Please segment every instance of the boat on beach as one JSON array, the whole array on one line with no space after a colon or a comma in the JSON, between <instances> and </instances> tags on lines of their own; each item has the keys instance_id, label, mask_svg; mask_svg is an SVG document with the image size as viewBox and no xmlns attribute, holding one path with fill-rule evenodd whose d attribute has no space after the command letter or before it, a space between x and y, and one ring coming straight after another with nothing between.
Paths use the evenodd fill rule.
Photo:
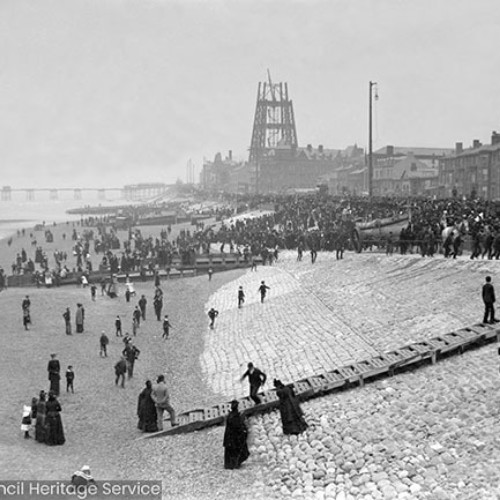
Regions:
<instances>
[{"instance_id":1,"label":"boat on beach","mask_svg":"<svg viewBox=\"0 0 500 500\"><path fill-rule=\"evenodd\" d=\"M391 232L394 235L399 235L400 231L409 224L409 214L405 214L387 218L377 219L367 222L356 222L355 227L352 232L351 239L354 248L358 253L362 250L364 242L369 241L384 242Z\"/></svg>"}]
</instances>

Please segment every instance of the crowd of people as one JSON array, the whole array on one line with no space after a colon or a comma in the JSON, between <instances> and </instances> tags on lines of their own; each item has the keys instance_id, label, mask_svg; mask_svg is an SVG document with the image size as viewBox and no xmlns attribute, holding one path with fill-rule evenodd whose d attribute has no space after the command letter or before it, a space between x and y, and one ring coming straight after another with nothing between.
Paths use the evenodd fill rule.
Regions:
<instances>
[{"instance_id":1,"label":"crowd of people","mask_svg":"<svg viewBox=\"0 0 500 500\"><path fill-rule=\"evenodd\" d=\"M38 286L58 286L68 278L74 278L80 284L92 283L92 273L99 272L100 277L139 272L142 278L165 269L167 276L174 265L194 266L198 257L216 253L234 253L251 266L257 256L265 263L274 263L280 249L297 249L299 257L308 249L314 262L318 251L336 251L339 259L345 249L357 250L379 248L391 253L395 251L432 256L439 252L455 257L463 250L465 241L471 248L471 258L500 258L500 204L478 200L449 199L445 200L351 197L259 195L241 196L232 214L227 209L216 216L228 215L218 223L196 223L193 229L183 228L173 236L170 224L160 230L158 234L145 236L139 228L129 228L123 235L109 217L85 219L67 228L74 247L70 255L57 249L49 255L30 233L35 252L33 257L23 248L12 265L12 274L29 274ZM273 207L264 216L233 218L235 212L257 206ZM384 224L393 221L400 222L398 230L384 229ZM54 235L50 230L45 230L46 243L54 241ZM225 204L231 203L231 195L226 195Z\"/></svg>"},{"instance_id":2,"label":"crowd of people","mask_svg":"<svg viewBox=\"0 0 500 500\"><path fill-rule=\"evenodd\" d=\"M117 272L127 273L148 270L156 274L152 303L156 318L161 325L163 339L168 340L172 326L167 315L162 314L163 296L157 270L171 267L175 256L185 265L194 264L198 255L210 254L215 246L222 253L226 251L237 253L254 269L256 255L269 265L277 260L280 249L296 249L300 261L305 250L309 250L314 264L318 251L336 251L338 259L352 242L355 229L362 223L375 223L390 220L406 221L398 235L386 231L383 241L366 238L362 244L382 245L388 254L397 251L404 253L418 251L424 256L432 256L441 249L445 257L457 257L467 237L472 243L471 258L500 259L500 205L479 200L375 199L357 198L260 196L248 203L246 207L257 206L261 203L272 204L275 210L257 217L227 219L217 226L197 225L195 230L183 229L173 238L171 226L161 230L157 237L143 235L139 229L129 229L125 238L120 241L117 229L107 220L99 220L94 229L87 225L72 229L74 269L88 278L87 283L95 300L95 286L92 282L93 267L90 253L103 254L98 268L110 274L110 281L101 288L103 294L117 296L115 276ZM36 441L52 445L64 445L65 439L59 401L61 370L56 354L52 354L47 368L50 385L48 396L43 390L23 412L22 428L27 438L34 427ZM137 399L138 428L144 432L163 431L165 410L169 415L171 426L177 426L177 414L171 403L164 375L159 374L154 385L149 379ZM231 469L237 468L250 456L247 444L248 427L238 408L238 401L233 401L227 418L224 439L224 467ZM54 251L54 269L50 269L49 259L42 246L34 245L35 249L34 261L23 248L12 267L14 272L50 274L60 280L72 266L66 253L58 250ZM299 434L308 427L292 386L275 379L274 384L278 398L284 434ZM126 334L120 359L114 365L115 385L125 387L126 376L133 377L134 365L140 353L132 338ZM248 369L240 379L249 378L250 397L256 405L262 403L258 392L266 382L268 376L249 362ZM146 318L147 300L143 294L133 312L132 332L134 336ZM496 322L494 314L494 292L488 280L482 296L485 302L485 322ZM74 315L76 333L84 333L85 309L79 302ZM27 295L22 303L24 329L28 330L31 324L31 301ZM73 393L75 374L71 365L66 370L66 391ZM109 339L103 330L99 340L100 356L106 358ZM71 311L69 307L62 314L67 336L72 334ZM270 289L262 280L257 290L263 304ZM123 337L121 319L118 315L114 321L116 337ZM237 298L239 309L245 305L245 291L239 286ZM129 279L125 295L127 303L135 293L133 285ZM219 313L213 307L208 313L212 330ZM45 231L46 242L53 242L52 232Z\"/></svg>"}]
</instances>

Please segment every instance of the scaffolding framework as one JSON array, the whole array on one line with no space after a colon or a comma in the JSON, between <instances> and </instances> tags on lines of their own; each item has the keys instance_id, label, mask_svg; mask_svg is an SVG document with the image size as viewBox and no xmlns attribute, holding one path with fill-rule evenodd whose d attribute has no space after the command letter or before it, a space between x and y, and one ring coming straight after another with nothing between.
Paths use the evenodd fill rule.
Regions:
<instances>
[{"instance_id":1,"label":"scaffolding framework","mask_svg":"<svg viewBox=\"0 0 500 500\"><path fill-rule=\"evenodd\" d=\"M258 86L257 99L249 157L249 162L257 165L270 149L280 146L288 146L292 148L297 148L298 143L293 108L293 104L288 95L288 87L287 82L273 83L269 71L268 74L268 82L259 82Z\"/></svg>"}]
</instances>

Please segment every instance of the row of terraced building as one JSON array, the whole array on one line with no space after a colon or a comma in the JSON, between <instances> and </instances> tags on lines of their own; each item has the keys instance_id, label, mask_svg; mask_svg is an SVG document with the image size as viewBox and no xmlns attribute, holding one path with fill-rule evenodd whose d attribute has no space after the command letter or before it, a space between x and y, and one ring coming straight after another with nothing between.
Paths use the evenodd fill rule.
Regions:
<instances>
[{"instance_id":1,"label":"row of terraced building","mask_svg":"<svg viewBox=\"0 0 500 500\"><path fill-rule=\"evenodd\" d=\"M500 134L494 131L491 136L491 143L483 145L479 140L474 140L468 148L463 148L463 143L456 143L455 148L439 148L386 146L373 152L373 194L381 196L429 196L439 198L455 196L500 200ZM205 161L200 181L203 188L236 193L280 193L314 189L318 186L328 187L328 192L335 195L350 194L367 194L368 181L367 156L363 150L355 145L340 151L309 145L305 148L278 147L270 151L257 169L255 165L233 160L231 152L224 160L219 153L213 162Z\"/></svg>"}]
</instances>

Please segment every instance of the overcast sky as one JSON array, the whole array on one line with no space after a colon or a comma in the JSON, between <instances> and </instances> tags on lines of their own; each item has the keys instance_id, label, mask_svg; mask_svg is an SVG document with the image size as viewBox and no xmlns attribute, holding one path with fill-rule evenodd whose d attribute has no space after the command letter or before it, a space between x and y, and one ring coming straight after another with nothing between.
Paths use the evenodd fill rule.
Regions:
<instances>
[{"instance_id":1,"label":"overcast sky","mask_svg":"<svg viewBox=\"0 0 500 500\"><path fill-rule=\"evenodd\" d=\"M500 72L499 55L500 11L497 0L395 0L263 1L61 0L0 0L0 184L15 187L116 187L135 182L173 182L179 177L186 180L186 164L190 157L200 171L204 157L211 159L219 151L247 160L258 82L265 80L268 67L274 81L288 82L290 96L293 100L299 144L343 148L354 143L367 147L368 81L378 81L380 100L375 104L374 145L452 147L459 140L467 146L474 138L488 143L492 130L500 130Z\"/></svg>"}]
</instances>

